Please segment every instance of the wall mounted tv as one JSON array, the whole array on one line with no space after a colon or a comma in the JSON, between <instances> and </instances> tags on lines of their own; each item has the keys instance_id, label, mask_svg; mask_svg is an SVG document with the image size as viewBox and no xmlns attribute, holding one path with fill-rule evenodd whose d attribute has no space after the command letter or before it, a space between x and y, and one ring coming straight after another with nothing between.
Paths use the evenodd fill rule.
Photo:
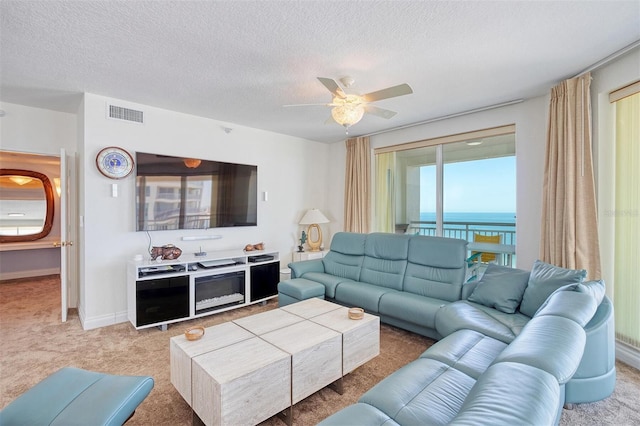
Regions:
<instances>
[{"instance_id":1,"label":"wall mounted tv","mask_svg":"<svg viewBox=\"0 0 640 426\"><path fill-rule=\"evenodd\" d=\"M143 231L218 228L222 227L257 226L257 166L179 157L136 152L136 231Z\"/></svg>"}]
</instances>

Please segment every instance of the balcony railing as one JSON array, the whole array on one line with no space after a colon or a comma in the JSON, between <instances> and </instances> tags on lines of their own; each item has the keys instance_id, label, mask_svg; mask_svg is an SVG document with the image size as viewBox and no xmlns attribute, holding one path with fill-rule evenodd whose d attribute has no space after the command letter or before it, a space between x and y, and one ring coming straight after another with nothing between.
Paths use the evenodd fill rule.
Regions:
<instances>
[{"instance_id":1,"label":"balcony railing","mask_svg":"<svg viewBox=\"0 0 640 426\"><path fill-rule=\"evenodd\" d=\"M515 223L477 222L443 222L443 237L463 239L470 242L474 242L474 234L486 235L488 236L501 235L500 244L516 245L516 238ZM412 221L408 226L407 233L431 236L436 236L436 221Z\"/></svg>"}]
</instances>

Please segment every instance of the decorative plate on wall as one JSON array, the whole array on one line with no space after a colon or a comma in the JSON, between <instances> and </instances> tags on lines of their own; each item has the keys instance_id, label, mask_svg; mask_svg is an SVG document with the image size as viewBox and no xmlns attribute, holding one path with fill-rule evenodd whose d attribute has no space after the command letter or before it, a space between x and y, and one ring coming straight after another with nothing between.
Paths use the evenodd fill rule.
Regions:
<instances>
[{"instance_id":1,"label":"decorative plate on wall","mask_svg":"<svg viewBox=\"0 0 640 426\"><path fill-rule=\"evenodd\" d=\"M134 161L131 155L124 149L112 146L103 149L99 152L96 158L96 164L99 171L105 176L114 179L121 179L129 175L133 171Z\"/></svg>"}]
</instances>

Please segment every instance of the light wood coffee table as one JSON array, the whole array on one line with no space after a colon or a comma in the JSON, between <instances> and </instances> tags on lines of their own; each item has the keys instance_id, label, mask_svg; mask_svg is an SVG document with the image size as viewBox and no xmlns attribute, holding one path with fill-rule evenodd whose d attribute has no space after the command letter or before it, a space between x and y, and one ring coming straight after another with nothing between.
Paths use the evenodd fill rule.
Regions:
<instances>
[{"instance_id":1,"label":"light wood coffee table","mask_svg":"<svg viewBox=\"0 0 640 426\"><path fill-rule=\"evenodd\" d=\"M189 341L183 336L173 337L170 342L171 364L171 382L194 411L194 423L200 421L208 425L257 424L275 415L280 415L286 423L291 424L293 405L326 386L337 383L336 390L342 392L342 377L379 354L379 318L368 314L361 320L350 320L347 314L348 309L333 303L315 298L208 328L201 340Z\"/></svg>"}]
</instances>

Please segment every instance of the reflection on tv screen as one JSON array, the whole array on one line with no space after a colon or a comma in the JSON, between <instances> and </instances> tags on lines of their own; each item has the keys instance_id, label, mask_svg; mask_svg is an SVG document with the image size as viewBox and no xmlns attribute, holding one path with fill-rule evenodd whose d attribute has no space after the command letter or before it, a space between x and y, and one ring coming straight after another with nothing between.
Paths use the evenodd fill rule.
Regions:
<instances>
[{"instance_id":1,"label":"reflection on tv screen","mask_svg":"<svg viewBox=\"0 0 640 426\"><path fill-rule=\"evenodd\" d=\"M168 156L155 154L136 153L136 231L216 228L223 227L257 226L257 166Z\"/></svg>"}]
</instances>

